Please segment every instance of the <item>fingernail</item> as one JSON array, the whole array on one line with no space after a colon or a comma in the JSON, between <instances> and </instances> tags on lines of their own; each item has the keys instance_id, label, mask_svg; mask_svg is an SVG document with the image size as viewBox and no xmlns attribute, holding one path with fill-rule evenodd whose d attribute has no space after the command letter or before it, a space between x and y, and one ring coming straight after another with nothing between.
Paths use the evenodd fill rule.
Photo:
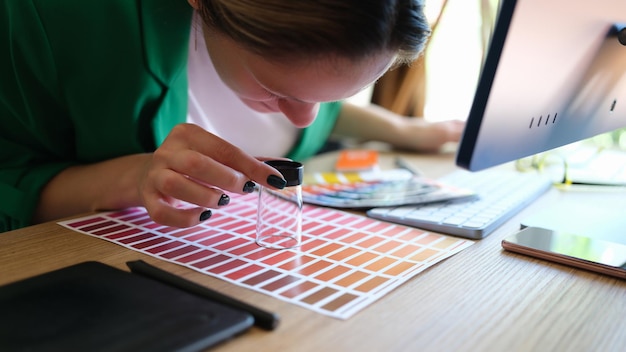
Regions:
<instances>
[{"instance_id":1,"label":"fingernail","mask_svg":"<svg viewBox=\"0 0 626 352\"><path fill-rule=\"evenodd\" d=\"M202 222L208 220L212 215L212 214L211 210L205 210L200 214L199 221Z\"/></svg>"},{"instance_id":2,"label":"fingernail","mask_svg":"<svg viewBox=\"0 0 626 352\"><path fill-rule=\"evenodd\" d=\"M268 184L278 189L284 189L287 183L286 180L275 175L269 175L267 179Z\"/></svg>"},{"instance_id":3,"label":"fingernail","mask_svg":"<svg viewBox=\"0 0 626 352\"><path fill-rule=\"evenodd\" d=\"M230 197L228 195L224 194L222 194L218 202L218 206L224 206L230 203Z\"/></svg>"},{"instance_id":4,"label":"fingernail","mask_svg":"<svg viewBox=\"0 0 626 352\"><path fill-rule=\"evenodd\" d=\"M243 188L243 192L246 193L252 193L254 190L256 185L254 182L250 181L246 182Z\"/></svg>"}]
</instances>

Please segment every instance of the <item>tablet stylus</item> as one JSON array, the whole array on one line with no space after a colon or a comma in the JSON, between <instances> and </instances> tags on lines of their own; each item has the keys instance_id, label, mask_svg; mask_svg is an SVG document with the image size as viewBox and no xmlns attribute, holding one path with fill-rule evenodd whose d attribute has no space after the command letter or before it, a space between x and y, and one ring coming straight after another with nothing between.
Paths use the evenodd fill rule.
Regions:
<instances>
[{"instance_id":1,"label":"tablet stylus","mask_svg":"<svg viewBox=\"0 0 626 352\"><path fill-rule=\"evenodd\" d=\"M273 330L278 326L279 320L278 315L265 311L241 301L205 287L163 270L149 264L141 260L131 261L126 263L132 273L138 274L186 291L247 312L253 316L255 325L266 330Z\"/></svg>"}]
</instances>

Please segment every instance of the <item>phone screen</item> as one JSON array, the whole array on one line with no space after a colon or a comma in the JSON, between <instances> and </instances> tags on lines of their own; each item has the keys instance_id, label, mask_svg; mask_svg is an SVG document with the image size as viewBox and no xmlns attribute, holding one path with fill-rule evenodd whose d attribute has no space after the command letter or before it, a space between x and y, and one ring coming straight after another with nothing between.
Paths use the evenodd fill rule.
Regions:
<instances>
[{"instance_id":1,"label":"phone screen","mask_svg":"<svg viewBox=\"0 0 626 352\"><path fill-rule=\"evenodd\" d=\"M535 227L528 227L502 241L502 247L507 250L561 263L626 279L626 245L592 238L574 234Z\"/></svg>"}]
</instances>

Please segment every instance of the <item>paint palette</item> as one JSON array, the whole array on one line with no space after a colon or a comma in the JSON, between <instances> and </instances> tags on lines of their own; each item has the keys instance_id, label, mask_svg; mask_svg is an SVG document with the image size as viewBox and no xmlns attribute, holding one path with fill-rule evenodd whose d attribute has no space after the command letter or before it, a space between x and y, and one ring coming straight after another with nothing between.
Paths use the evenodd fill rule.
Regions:
<instances>
[{"instance_id":1,"label":"paint palette","mask_svg":"<svg viewBox=\"0 0 626 352\"><path fill-rule=\"evenodd\" d=\"M86 235L91 235L158 258L182 265L195 270L335 318L346 319L427 268L470 246L473 241L425 232L421 230L371 219L363 216L329 208L305 205L303 210L303 240L301 248L290 250L277 250L262 248L255 243L257 193L241 196L233 195L229 205L219 210L207 221L195 227L183 229L163 226L152 221L144 208L132 208L122 211L101 213L58 223Z\"/></svg>"},{"instance_id":2,"label":"paint palette","mask_svg":"<svg viewBox=\"0 0 626 352\"><path fill-rule=\"evenodd\" d=\"M302 192L304 202L311 204L340 208L366 208L398 206L412 204L420 204L455 199L475 197L475 192L445 184L433 179L417 176L404 169L393 169L391 170L351 173L335 172L310 174L305 177Z\"/></svg>"}]
</instances>

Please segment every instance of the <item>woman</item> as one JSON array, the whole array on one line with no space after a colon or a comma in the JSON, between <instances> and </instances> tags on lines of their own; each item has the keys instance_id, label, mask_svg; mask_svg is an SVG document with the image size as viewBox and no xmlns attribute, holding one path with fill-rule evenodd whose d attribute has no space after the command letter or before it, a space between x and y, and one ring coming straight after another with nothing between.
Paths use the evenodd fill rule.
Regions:
<instances>
[{"instance_id":1,"label":"woman","mask_svg":"<svg viewBox=\"0 0 626 352\"><path fill-rule=\"evenodd\" d=\"M2 45L9 49L0 54L0 191L0 231L89 211L144 205L155 222L183 228L211 218L210 209L228 205L230 193L251 192L256 184L277 188L285 187L280 174L254 156L284 156L302 160L318 151L331 132L366 139L376 139L417 150L433 149L449 140L459 139L459 125L416 126L382 109L362 109L337 102L372 84L393 65L409 62L420 54L429 33L420 0L375 1L203 0L143 0L87 0L3 0L0 16ZM428 142L415 141L414 133L438 135Z\"/></svg>"}]
</instances>

